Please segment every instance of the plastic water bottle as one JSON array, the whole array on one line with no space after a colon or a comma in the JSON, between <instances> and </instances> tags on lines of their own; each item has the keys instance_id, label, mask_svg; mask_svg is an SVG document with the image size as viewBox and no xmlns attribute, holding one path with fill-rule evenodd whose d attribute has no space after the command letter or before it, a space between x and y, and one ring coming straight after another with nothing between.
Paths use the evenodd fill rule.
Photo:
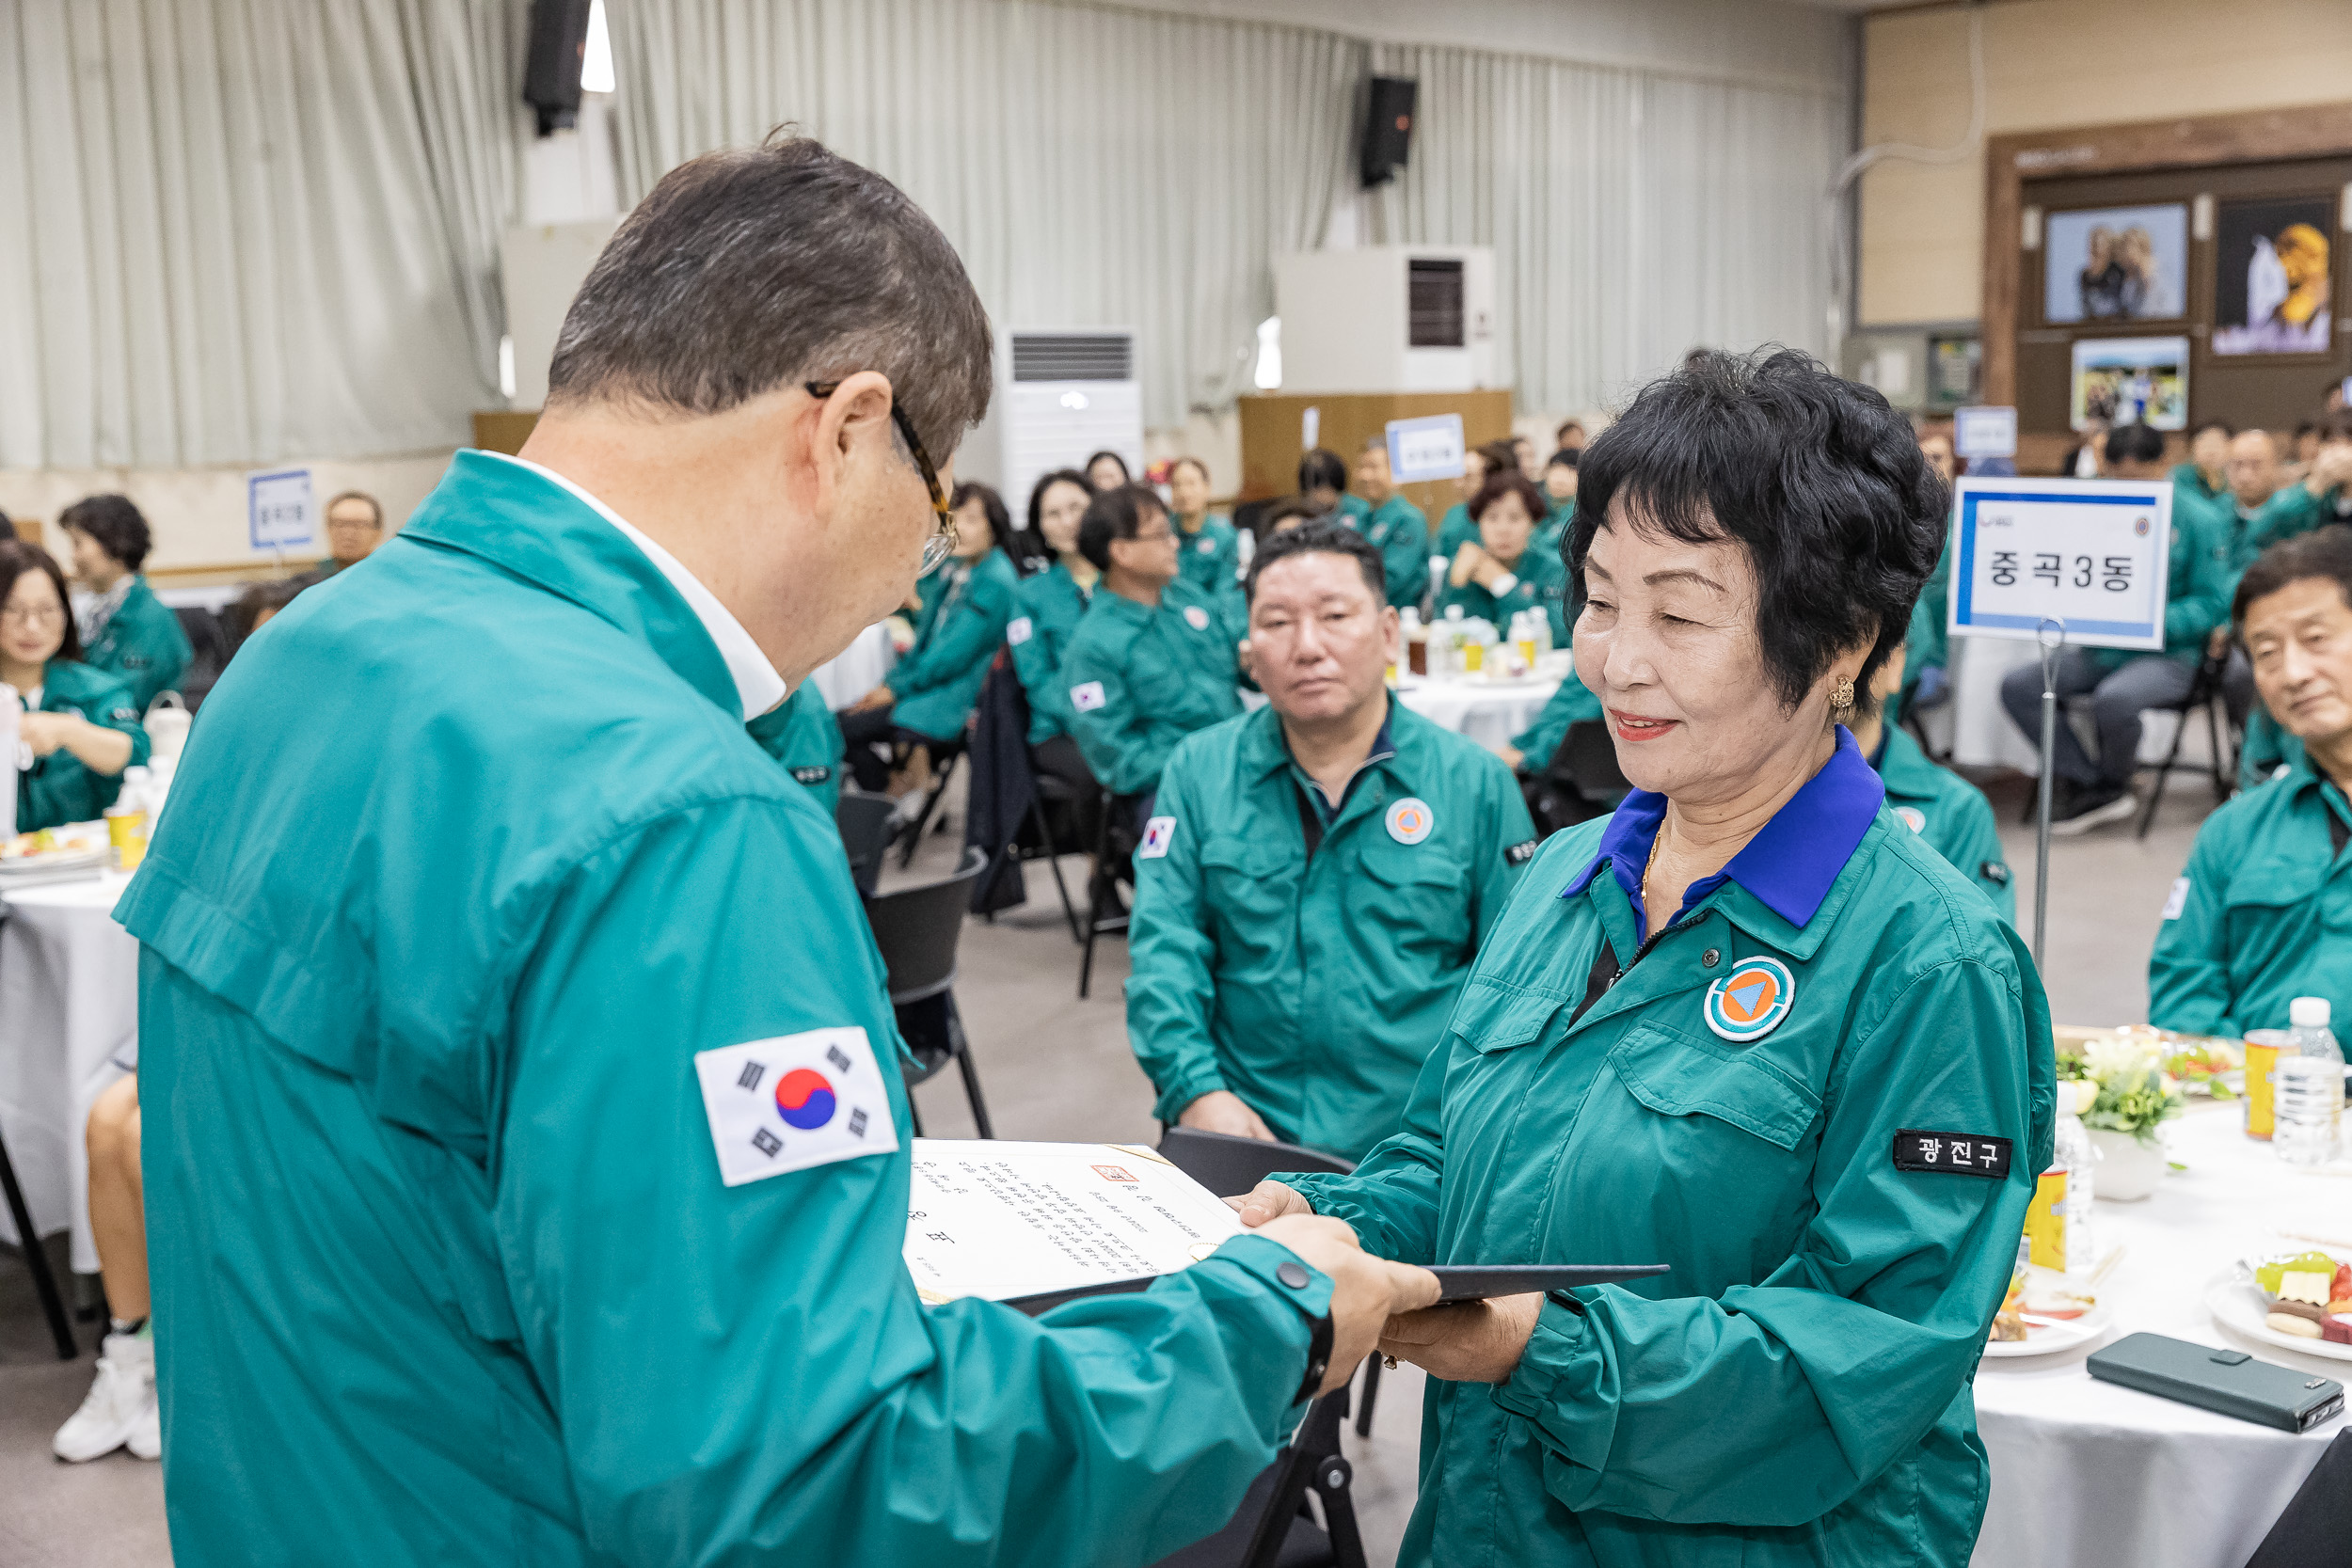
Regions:
<instances>
[{"instance_id":1,"label":"plastic water bottle","mask_svg":"<svg viewBox=\"0 0 2352 1568\"><path fill-rule=\"evenodd\" d=\"M2301 997L2291 1002L2290 1021L2297 1053L2290 1057L2282 1050L2276 1067L2274 1147L2282 1161L2296 1165L2318 1165L2332 1160L2340 1135L2344 1097L2344 1056L2330 1028L2332 1007L2328 998Z\"/></svg>"},{"instance_id":2,"label":"plastic water bottle","mask_svg":"<svg viewBox=\"0 0 2352 1568\"><path fill-rule=\"evenodd\" d=\"M2095 1185L2094 1166L2099 1155L2078 1116L2095 1091L2094 1086L2083 1082L2063 1082L2058 1085L2052 1164L2040 1177L2026 1217L2025 1234L2033 1264L2060 1273L2082 1273L2096 1262L2091 1231Z\"/></svg>"}]
</instances>

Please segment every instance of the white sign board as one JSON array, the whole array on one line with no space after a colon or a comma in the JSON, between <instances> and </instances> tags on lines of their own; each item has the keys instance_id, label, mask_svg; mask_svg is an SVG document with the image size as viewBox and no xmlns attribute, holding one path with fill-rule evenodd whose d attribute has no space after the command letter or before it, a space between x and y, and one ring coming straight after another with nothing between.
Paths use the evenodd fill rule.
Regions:
<instances>
[{"instance_id":1,"label":"white sign board","mask_svg":"<svg viewBox=\"0 0 2352 1568\"><path fill-rule=\"evenodd\" d=\"M2013 406L1981 405L1958 407L1954 412L1954 453L1962 458L2014 457L2017 447L2017 413Z\"/></svg>"},{"instance_id":2,"label":"white sign board","mask_svg":"<svg viewBox=\"0 0 2352 1568\"><path fill-rule=\"evenodd\" d=\"M2068 644L2162 651L2169 577L2171 485L2169 480L2139 482L1963 478L1958 483L1949 628L1953 634L2034 640L2043 619L2060 620Z\"/></svg>"},{"instance_id":3,"label":"white sign board","mask_svg":"<svg viewBox=\"0 0 2352 1568\"><path fill-rule=\"evenodd\" d=\"M281 551L313 547L316 536L316 519L310 471L307 467L248 474L248 514L250 546L257 551Z\"/></svg>"},{"instance_id":4,"label":"white sign board","mask_svg":"<svg viewBox=\"0 0 2352 1568\"><path fill-rule=\"evenodd\" d=\"M1466 471L1466 451L1463 425L1459 413L1388 421L1386 435L1392 482L1399 484L1458 478Z\"/></svg>"}]
</instances>

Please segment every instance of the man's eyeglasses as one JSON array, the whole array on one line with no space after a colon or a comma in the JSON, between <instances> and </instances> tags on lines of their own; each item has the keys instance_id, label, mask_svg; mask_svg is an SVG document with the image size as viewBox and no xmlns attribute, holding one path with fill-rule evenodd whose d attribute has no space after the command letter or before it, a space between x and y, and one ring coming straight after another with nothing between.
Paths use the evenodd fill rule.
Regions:
<instances>
[{"instance_id":1,"label":"man's eyeglasses","mask_svg":"<svg viewBox=\"0 0 2352 1568\"><path fill-rule=\"evenodd\" d=\"M934 466L901 405L894 396L891 411L893 420L907 444L930 493L938 529L926 542L919 572L926 575L937 568L955 551L959 541L948 493L943 487ZM826 399L838 389L840 383L813 381L804 384L804 389L814 398Z\"/></svg>"}]
</instances>

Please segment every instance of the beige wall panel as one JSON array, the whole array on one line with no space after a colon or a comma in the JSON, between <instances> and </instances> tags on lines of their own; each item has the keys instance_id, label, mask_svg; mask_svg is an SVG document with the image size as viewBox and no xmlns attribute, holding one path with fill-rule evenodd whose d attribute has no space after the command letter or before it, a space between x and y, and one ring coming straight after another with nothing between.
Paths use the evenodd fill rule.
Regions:
<instances>
[{"instance_id":1,"label":"beige wall panel","mask_svg":"<svg viewBox=\"0 0 2352 1568\"><path fill-rule=\"evenodd\" d=\"M2352 4L2333 0L2002 0L1982 9L1988 135L2233 112L2352 98ZM1862 178L1858 321L1865 325L1975 318L1980 310L1984 171L1980 153L1951 166L1881 163ZM1938 148L1953 145L1966 130L1970 109L1966 10L1953 7L1880 13L1865 23L1863 125L1865 144L1894 140Z\"/></svg>"}]
</instances>

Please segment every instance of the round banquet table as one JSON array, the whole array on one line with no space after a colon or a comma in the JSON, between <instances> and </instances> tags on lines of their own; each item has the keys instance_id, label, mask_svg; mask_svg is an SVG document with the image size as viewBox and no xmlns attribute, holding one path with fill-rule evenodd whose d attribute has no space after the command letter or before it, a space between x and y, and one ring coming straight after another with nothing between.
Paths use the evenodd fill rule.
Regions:
<instances>
[{"instance_id":1,"label":"round banquet table","mask_svg":"<svg viewBox=\"0 0 2352 1568\"><path fill-rule=\"evenodd\" d=\"M111 914L129 876L110 873L99 879L35 886L7 893L12 917L0 925L0 1126L38 1231L71 1228L72 1268L78 1273L97 1273L98 1259L88 1220L85 1124L93 1100L135 1060L138 945ZM0 1207L0 1240L18 1241L5 1207Z\"/></svg>"},{"instance_id":2,"label":"round banquet table","mask_svg":"<svg viewBox=\"0 0 2352 1568\"><path fill-rule=\"evenodd\" d=\"M1558 688L1558 680L1534 676L1520 680L1492 681L1474 676L1417 676L1402 675L1396 687L1397 699L1403 705L1447 729L1454 730L1498 753L1529 726Z\"/></svg>"},{"instance_id":3,"label":"round banquet table","mask_svg":"<svg viewBox=\"0 0 2352 1568\"><path fill-rule=\"evenodd\" d=\"M2092 1351L2140 1330L2251 1353L2260 1359L2352 1384L2352 1362L2300 1354L2236 1335L2215 1321L2204 1303L2208 1282L2242 1258L2315 1246L2352 1258L2352 1176L2297 1172L2240 1131L2239 1101L2190 1102L2193 1109L2163 1129L2170 1158L2187 1168L2169 1173L2146 1201L2094 1204L2092 1246L2103 1257L2119 1243L2125 1249L2097 1291L2115 1321L2100 1337L2067 1353L1982 1360L1975 1384L1978 1425L1992 1463L1990 1504L1972 1562L1992 1568L2237 1568L2252 1553L2345 1422L2343 1415L2299 1436L2092 1379L2083 1365Z\"/></svg>"}]
</instances>

